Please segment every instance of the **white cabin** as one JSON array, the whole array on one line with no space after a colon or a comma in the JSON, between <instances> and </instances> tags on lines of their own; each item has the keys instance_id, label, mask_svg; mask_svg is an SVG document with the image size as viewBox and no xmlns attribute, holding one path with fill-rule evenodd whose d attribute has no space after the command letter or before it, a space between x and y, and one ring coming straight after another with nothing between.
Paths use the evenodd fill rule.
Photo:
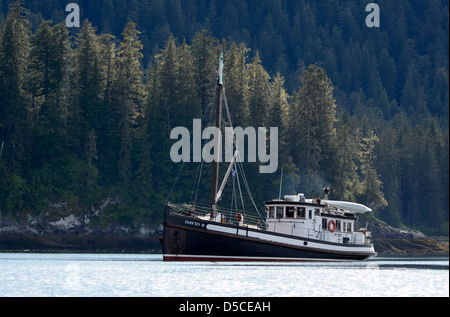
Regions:
<instances>
[{"instance_id":1,"label":"white cabin","mask_svg":"<svg viewBox=\"0 0 450 317\"><path fill-rule=\"evenodd\" d=\"M355 232L355 222L357 218L354 213L336 206L341 202L334 202L334 204L325 203L319 199L315 200L305 199L303 194L285 196L283 200L275 200L265 203L267 216L266 223L266 231L294 236L301 238L318 240L322 241L346 244L366 244L370 243L370 233L365 228ZM369 210L371 208L365 207Z\"/></svg>"}]
</instances>

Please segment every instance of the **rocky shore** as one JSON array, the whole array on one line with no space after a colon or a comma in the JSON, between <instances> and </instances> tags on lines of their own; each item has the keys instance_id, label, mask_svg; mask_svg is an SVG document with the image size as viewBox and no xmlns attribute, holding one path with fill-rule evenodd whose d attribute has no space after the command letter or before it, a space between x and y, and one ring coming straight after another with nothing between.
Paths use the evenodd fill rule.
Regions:
<instances>
[{"instance_id":1,"label":"rocky shore","mask_svg":"<svg viewBox=\"0 0 450 317\"><path fill-rule=\"evenodd\" d=\"M150 225L146 224L127 226L110 224L105 226L91 224L90 219L85 217L79 218L72 214L55 221L50 221L43 216L33 218L29 216L26 220L18 221L0 215L0 252L19 252L23 251L38 252L111 252L115 253L130 252L161 253L160 237L163 229L161 224ZM372 232L374 246L379 255L388 254L430 254L448 255L448 236L440 239L428 237L419 231L398 229L391 227L377 220L368 227Z\"/></svg>"},{"instance_id":2,"label":"rocky shore","mask_svg":"<svg viewBox=\"0 0 450 317\"><path fill-rule=\"evenodd\" d=\"M114 225L98 226L100 225L90 225L87 219L78 218L73 215L70 215L57 221L49 222L45 221L42 217L34 219L30 217L27 221L14 221L10 219L0 218L0 252L13 251L60 252L111 252L115 253L126 252L137 252L156 253L161 252L161 245L159 240L162 230L162 225L158 225L152 226L143 224L130 226Z\"/></svg>"},{"instance_id":3,"label":"rocky shore","mask_svg":"<svg viewBox=\"0 0 450 317\"><path fill-rule=\"evenodd\" d=\"M374 246L379 255L410 254L449 255L449 250L448 237L436 238L429 237L417 230L403 229L394 228L379 220L371 221L369 228L372 232Z\"/></svg>"}]
</instances>

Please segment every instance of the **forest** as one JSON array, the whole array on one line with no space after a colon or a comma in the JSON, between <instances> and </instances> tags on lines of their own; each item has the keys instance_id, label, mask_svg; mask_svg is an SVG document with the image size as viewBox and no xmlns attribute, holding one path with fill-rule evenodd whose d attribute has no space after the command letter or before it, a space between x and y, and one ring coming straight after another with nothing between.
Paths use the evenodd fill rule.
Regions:
<instances>
[{"instance_id":1,"label":"forest","mask_svg":"<svg viewBox=\"0 0 450 317\"><path fill-rule=\"evenodd\" d=\"M213 101L220 53L224 52L224 78L227 100L236 127L279 127L279 167L275 174L258 174L259 163L245 163L252 192L262 211L264 201L277 198L283 169L283 194L304 193L308 196L320 197L324 187L330 187L332 199L357 201L372 207L375 216L393 226L414 228L430 235L449 235L449 1L379 0L381 24L380 28L368 28L365 23L367 1L335 0L323 1L301 0L100 0L96 1L28 0L0 0L0 217L24 219L29 215L48 214L59 217L57 204L69 204L72 213L89 214L113 196L115 202L98 220L98 224L117 223L161 223L165 200L190 201L200 165L192 162L183 168L170 160L170 130L177 126L192 127L192 118L202 118L207 127ZM82 22L80 28L67 28L65 7L70 1L80 4ZM208 202L210 184L206 175L198 185L200 195ZM205 163L206 174L212 172Z\"/></svg>"}]
</instances>

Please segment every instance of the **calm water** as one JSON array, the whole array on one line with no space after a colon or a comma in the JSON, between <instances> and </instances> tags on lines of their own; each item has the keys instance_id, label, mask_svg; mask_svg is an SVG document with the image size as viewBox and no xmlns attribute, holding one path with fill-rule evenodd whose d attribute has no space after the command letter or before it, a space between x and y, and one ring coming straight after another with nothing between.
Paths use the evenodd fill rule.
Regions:
<instances>
[{"instance_id":1,"label":"calm water","mask_svg":"<svg viewBox=\"0 0 450 317\"><path fill-rule=\"evenodd\" d=\"M51 296L148 296L153 297L206 296L255 297L329 296L449 296L449 257L378 257L369 261L325 264L314 263L276 264L254 263L215 263L211 262L185 263L162 262L162 255L120 254L47 254L25 253L0 253L0 296L24 296L28 297Z\"/></svg>"}]
</instances>

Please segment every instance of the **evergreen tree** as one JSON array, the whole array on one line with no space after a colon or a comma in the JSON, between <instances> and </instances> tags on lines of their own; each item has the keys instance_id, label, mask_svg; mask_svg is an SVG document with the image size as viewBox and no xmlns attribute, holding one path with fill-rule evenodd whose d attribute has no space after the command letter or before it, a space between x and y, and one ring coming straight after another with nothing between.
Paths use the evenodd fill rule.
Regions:
<instances>
[{"instance_id":1,"label":"evergreen tree","mask_svg":"<svg viewBox=\"0 0 450 317\"><path fill-rule=\"evenodd\" d=\"M394 99L396 97L396 93L397 73L395 62L391 56L386 48L383 48L378 59L380 77L383 83L384 88L385 88L390 99Z\"/></svg>"},{"instance_id":2,"label":"evergreen tree","mask_svg":"<svg viewBox=\"0 0 450 317\"><path fill-rule=\"evenodd\" d=\"M191 47L194 66L194 71L195 81L198 88L198 97L201 103L202 109L202 113L205 113L207 107L212 99L214 92L214 88L217 78L216 74L217 70L217 60L219 55L216 47L217 41L211 36L207 30L203 30L193 39Z\"/></svg>"},{"instance_id":3,"label":"evergreen tree","mask_svg":"<svg viewBox=\"0 0 450 317\"><path fill-rule=\"evenodd\" d=\"M31 39L31 49L26 81L26 87L32 98L31 108L33 128L32 147L33 158L31 166L40 168L49 164L56 170L67 161L67 157L69 153L67 130L68 113L66 109L66 88L69 83L66 73L68 67L67 58L69 51L68 31L62 23L51 28L51 21L44 21ZM51 187L51 183L46 185Z\"/></svg>"},{"instance_id":4,"label":"evergreen tree","mask_svg":"<svg viewBox=\"0 0 450 317\"><path fill-rule=\"evenodd\" d=\"M262 127L266 126L267 118L267 112L269 107L268 103L269 97L269 85L270 77L266 70L263 67L257 51L256 54L251 64L248 65L249 87L249 112L250 118L249 125L256 127Z\"/></svg>"},{"instance_id":5,"label":"evergreen tree","mask_svg":"<svg viewBox=\"0 0 450 317\"><path fill-rule=\"evenodd\" d=\"M380 137L377 149L378 164L377 164L380 177L383 181L383 189L388 205L379 214L380 218L392 225L399 227L403 224L401 211L402 211L403 206L400 193L400 180L401 178L400 165L401 167L398 134L395 130L390 127L388 127Z\"/></svg>"},{"instance_id":6,"label":"evergreen tree","mask_svg":"<svg viewBox=\"0 0 450 317\"><path fill-rule=\"evenodd\" d=\"M359 134L357 131L353 131L348 123L344 122L340 122L338 132L337 130L338 135L336 149L336 153L334 158L335 162L335 171L333 174L333 178L330 185L332 190L332 194L340 200L356 201L360 183L358 175L358 168L357 166L359 150Z\"/></svg>"},{"instance_id":7,"label":"evergreen tree","mask_svg":"<svg viewBox=\"0 0 450 317\"><path fill-rule=\"evenodd\" d=\"M377 136L372 131L368 136L362 138L361 146L360 159L361 186L359 195L362 202L366 204L375 210L386 206L387 202L384 197L382 189L382 183L378 174L374 167L376 159L375 152L375 147L379 140Z\"/></svg>"},{"instance_id":8,"label":"evergreen tree","mask_svg":"<svg viewBox=\"0 0 450 317\"><path fill-rule=\"evenodd\" d=\"M247 55L250 50L246 46L243 42L240 46L233 42L230 47L230 49L225 52L224 61L224 77L227 101L231 113L233 113L233 124L236 126L245 126L247 121L248 111L248 73L246 68L247 62Z\"/></svg>"},{"instance_id":9,"label":"evergreen tree","mask_svg":"<svg viewBox=\"0 0 450 317\"><path fill-rule=\"evenodd\" d=\"M202 114L201 109L201 105L196 95L197 87L194 78L194 63L190 48L185 41L177 50L177 81L178 87L177 108L176 110L178 119L177 121L184 125L188 126L192 121L193 118L201 118Z\"/></svg>"},{"instance_id":10,"label":"evergreen tree","mask_svg":"<svg viewBox=\"0 0 450 317\"><path fill-rule=\"evenodd\" d=\"M144 96L143 83L143 73L141 67L142 51L142 44L138 37L140 33L136 28L135 23L129 22L126 26L122 34L122 40L119 46L115 63L115 77L113 82L112 95L112 107L116 112L118 116L118 132L120 144L117 150L118 158L118 169L123 191L129 188L132 172L132 147L135 129L135 125L141 119Z\"/></svg>"},{"instance_id":11,"label":"evergreen tree","mask_svg":"<svg viewBox=\"0 0 450 317\"><path fill-rule=\"evenodd\" d=\"M28 105L28 96L24 88L30 48L30 23L27 18L28 10L22 7L22 0L16 0L10 6L10 12L0 31L0 141L3 145L3 159L9 170L13 169L19 169L26 159L26 125L28 114L27 103Z\"/></svg>"},{"instance_id":12,"label":"evergreen tree","mask_svg":"<svg viewBox=\"0 0 450 317\"><path fill-rule=\"evenodd\" d=\"M177 111L176 106L178 94L178 87L177 50L175 42L175 38L171 35L168 40L165 49L162 51L160 64L158 76L161 87L160 103L164 105L161 109L165 115L165 131L167 131L167 135L169 135L172 128L177 126L174 120L174 116Z\"/></svg>"},{"instance_id":13,"label":"evergreen tree","mask_svg":"<svg viewBox=\"0 0 450 317\"><path fill-rule=\"evenodd\" d=\"M270 87L269 105L267 124L271 127L278 127L279 146L278 144L279 165L283 168L277 170L281 173L283 170L283 181L284 185L282 189L284 193L295 193L296 186L299 182L298 170L295 166L289 151L288 128L289 130L289 111L290 107L289 102L290 97L287 93L284 86L285 80L278 72ZM269 191L273 191L273 188L279 188L280 177L275 177L271 175L267 177L271 179Z\"/></svg>"},{"instance_id":14,"label":"evergreen tree","mask_svg":"<svg viewBox=\"0 0 450 317\"><path fill-rule=\"evenodd\" d=\"M332 160L335 149L336 131L334 126L336 119L336 104L333 95L333 86L326 74L324 70L316 65L311 65L304 73L302 77L302 86L298 92L294 96L292 113L290 115L291 122L290 127L291 130L290 143L292 147L291 153L295 163L299 168L301 174L305 176L303 181L307 188L313 188L317 189L324 184L316 183L321 181L320 174L329 175L333 174Z\"/></svg>"},{"instance_id":15,"label":"evergreen tree","mask_svg":"<svg viewBox=\"0 0 450 317\"><path fill-rule=\"evenodd\" d=\"M66 57L68 53L68 32L64 25L60 24L51 28L51 21L44 21L31 38L31 50L29 59L28 74L27 79L28 89L32 95L33 99L33 103L32 107L36 109L40 105L45 108L50 107L51 99L56 97L61 94L64 84L66 65ZM48 109L40 109L47 115L58 115L63 112L58 108L50 110ZM52 101L58 103L60 102Z\"/></svg>"},{"instance_id":16,"label":"evergreen tree","mask_svg":"<svg viewBox=\"0 0 450 317\"><path fill-rule=\"evenodd\" d=\"M104 77L102 72L101 49L98 36L96 34L96 30L89 21L85 20L75 42L77 46L74 52L74 59L76 64L75 81L77 95L76 100L81 113L80 124L82 125L77 127L83 135L79 136L86 141L91 129L98 131L101 127L102 121L97 119L102 118L102 102L104 86Z\"/></svg>"}]
</instances>

